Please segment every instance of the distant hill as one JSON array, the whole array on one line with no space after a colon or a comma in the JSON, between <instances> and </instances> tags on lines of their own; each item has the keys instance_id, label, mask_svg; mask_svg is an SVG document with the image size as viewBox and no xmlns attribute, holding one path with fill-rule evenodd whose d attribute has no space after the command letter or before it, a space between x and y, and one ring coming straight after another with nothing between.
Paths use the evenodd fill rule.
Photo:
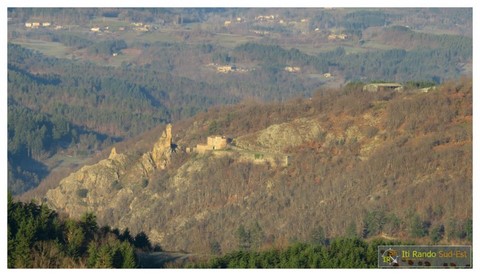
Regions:
<instances>
[{"instance_id":1,"label":"distant hill","mask_svg":"<svg viewBox=\"0 0 480 276\"><path fill-rule=\"evenodd\" d=\"M388 27L372 27L364 31L362 38L366 41L370 40L395 47L407 50L411 50L419 48L443 48L450 49L454 53L463 53L470 52L472 43L472 38L467 36L442 34L442 35L416 31L404 26L392 26Z\"/></svg>"},{"instance_id":2,"label":"distant hill","mask_svg":"<svg viewBox=\"0 0 480 276\"><path fill-rule=\"evenodd\" d=\"M176 123L170 131L161 126L141 136L115 145L115 150L109 148L94 162L69 175L41 198L58 211L76 217L87 211L96 212L100 223L123 229L127 228L133 233L145 232L153 242L168 250L218 254L240 249L256 249L285 246L294 241L309 242L319 237L355 236L367 238L380 236L397 239L411 239L425 243L471 243L472 213L472 79L463 79L449 82L428 91L407 89L402 92L385 91L365 92L358 83L334 90L319 90L309 99L296 99L281 103L264 103L246 102L233 106L212 108L207 112ZM226 148L200 154L189 150L199 144L205 144L210 135L224 135L232 140Z\"/></svg>"}]
</instances>

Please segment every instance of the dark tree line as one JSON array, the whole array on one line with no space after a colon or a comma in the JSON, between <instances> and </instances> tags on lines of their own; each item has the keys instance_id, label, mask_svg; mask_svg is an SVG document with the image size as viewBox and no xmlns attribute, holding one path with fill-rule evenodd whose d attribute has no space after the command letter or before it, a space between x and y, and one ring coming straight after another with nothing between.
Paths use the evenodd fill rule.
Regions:
<instances>
[{"instance_id":1,"label":"dark tree line","mask_svg":"<svg viewBox=\"0 0 480 276\"><path fill-rule=\"evenodd\" d=\"M401 244L400 242L396 241L375 240L368 242L358 238L348 238L344 237L333 239L329 245L299 243L295 243L283 249L272 249L264 251L248 251L242 250L229 253L221 257L215 257L206 262L200 262L186 265L187 267L200 268L377 268L378 254L378 245Z\"/></svg>"},{"instance_id":2,"label":"dark tree line","mask_svg":"<svg viewBox=\"0 0 480 276\"><path fill-rule=\"evenodd\" d=\"M61 217L45 205L39 205L32 203L15 202L9 194L8 203L8 268L134 268L138 266L138 259L135 250L149 251L153 249L148 237L142 232L132 238L127 228L122 234L118 229L111 230L108 226L99 227L96 221L96 216L92 213L85 213L79 221Z\"/></svg>"}]
</instances>

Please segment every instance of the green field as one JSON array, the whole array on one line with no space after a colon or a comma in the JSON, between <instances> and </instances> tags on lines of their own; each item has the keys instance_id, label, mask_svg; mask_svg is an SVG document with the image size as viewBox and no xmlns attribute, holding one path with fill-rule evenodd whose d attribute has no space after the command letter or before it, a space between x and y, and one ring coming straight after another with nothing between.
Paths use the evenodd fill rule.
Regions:
<instances>
[{"instance_id":1,"label":"green field","mask_svg":"<svg viewBox=\"0 0 480 276\"><path fill-rule=\"evenodd\" d=\"M70 58L72 57L70 48L60 43L56 42L48 42L40 40L26 39L20 40L14 40L10 42L17 44L23 47L41 52L42 54L59 58Z\"/></svg>"},{"instance_id":2,"label":"green field","mask_svg":"<svg viewBox=\"0 0 480 276\"><path fill-rule=\"evenodd\" d=\"M399 48L397 45L397 47L394 45L388 45L381 43L377 41L368 41L362 46L365 48L379 50L389 50L397 48Z\"/></svg>"},{"instance_id":3,"label":"green field","mask_svg":"<svg viewBox=\"0 0 480 276\"><path fill-rule=\"evenodd\" d=\"M117 39L123 39L129 46L137 42L144 43L167 42L181 42L180 36L175 34L174 34L172 30L164 30L160 31L144 32L145 33L130 31L121 33Z\"/></svg>"},{"instance_id":4,"label":"green field","mask_svg":"<svg viewBox=\"0 0 480 276\"><path fill-rule=\"evenodd\" d=\"M224 33L217 33L213 39L212 43L220 45L226 48L234 48L239 45L242 44L249 42L253 42L258 40L260 39L259 37L251 36L246 36L236 35Z\"/></svg>"}]
</instances>

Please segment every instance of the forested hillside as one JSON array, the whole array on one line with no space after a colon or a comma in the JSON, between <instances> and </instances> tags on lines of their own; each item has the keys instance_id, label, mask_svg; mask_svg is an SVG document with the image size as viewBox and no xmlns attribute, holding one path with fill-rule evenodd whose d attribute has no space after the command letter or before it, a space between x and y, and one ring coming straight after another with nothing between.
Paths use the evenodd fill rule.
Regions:
<instances>
[{"instance_id":1,"label":"forested hillside","mask_svg":"<svg viewBox=\"0 0 480 276\"><path fill-rule=\"evenodd\" d=\"M145 231L151 239L169 250L185 250L189 252L229 252L238 248L254 250L272 246L284 246L293 241L310 242L320 234L330 238L347 235L367 238L381 236L390 238L413 239L420 243L470 243L472 236L472 86L470 78L446 83L426 93L414 88L399 92L389 91L367 92L362 90L362 85L354 84L335 90L320 90L310 99L298 99L280 103L246 103L235 106L215 108L174 125L172 136L178 148L164 169L140 173L145 156L139 146L159 138L162 127L148 133L152 136L116 144L117 153L62 180L59 187L48 192L46 198L54 207L74 215L80 210L96 211L100 222L121 228L127 227L133 232ZM207 135L225 135L234 139L230 148L205 154L189 153L185 149L205 142ZM280 165L274 159L288 157L288 165Z\"/></svg>"},{"instance_id":2,"label":"forested hillside","mask_svg":"<svg viewBox=\"0 0 480 276\"><path fill-rule=\"evenodd\" d=\"M70 122L112 136L126 136L138 134L162 122L171 120L170 113L176 113L180 110L185 110L183 116L190 116L203 109L199 106L208 106L216 102L212 99L217 95L212 91L212 95L204 95L197 93L204 85L180 78L173 78L167 73L161 74L157 72L138 69L119 68L121 69L106 68L86 62L77 63L69 61L46 57L15 45L9 44L9 96L18 103L36 111L63 117Z\"/></svg>"},{"instance_id":3,"label":"forested hillside","mask_svg":"<svg viewBox=\"0 0 480 276\"><path fill-rule=\"evenodd\" d=\"M273 69L279 70L289 64L305 67L313 67L315 71L322 72L338 71L343 73L347 81L360 80L364 81L381 80L390 80L404 82L411 80L430 80L439 83L448 78L457 77L462 74L460 64L468 62L471 58L472 52L472 38L457 36L441 36L417 34L405 27L392 27L392 28L380 31L383 35L380 41L396 46L392 49L362 53L348 53L343 47L313 56L303 53L297 49L286 50L278 46L250 43L241 45L235 48L234 57L238 56L247 59L262 61ZM372 38L378 41L377 33Z\"/></svg>"},{"instance_id":4,"label":"forested hillside","mask_svg":"<svg viewBox=\"0 0 480 276\"><path fill-rule=\"evenodd\" d=\"M9 131L8 142L8 168L9 178L8 186L10 191L15 194L21 193L36 186L44 176L45 177L48 173L48 167L40 161L49 157L56 153L69 149L76 153L85 155L104 146L112 144L114 140L96 132L87 130L85 128L74 125L61 116L55 114L53 116L21 106L10 100L8 107L8 127Z\"/></svg>"}]
</instances>

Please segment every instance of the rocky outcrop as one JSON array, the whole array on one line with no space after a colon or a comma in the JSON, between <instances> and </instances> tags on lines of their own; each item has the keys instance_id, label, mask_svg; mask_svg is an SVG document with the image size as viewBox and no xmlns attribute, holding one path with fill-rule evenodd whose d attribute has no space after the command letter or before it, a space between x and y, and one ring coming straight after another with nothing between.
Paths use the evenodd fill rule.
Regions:
<instances>
[{"instance_id":1,"label":"rocky outcrop","mask_svg":"<svg viewBox=\"0 0 480 276\"><path fill-rule=\"evenodd\" d=\"M118 153L114 146L108 158L90 166L85 166L73 173L61 181L58 187L47 192L46 198L49 205L58 210L64 211L74 217L78 217L87 211L93 211L100 215L110 208L117 208L119 199L125 203L133 200L135 192L148 185L148 179L155 170L164 170L171 160L172 126L169 124L158 140L154 145L151 151L145 153L139 158L135 158L134 154Z\"/></svg>"},{"instance_id":2,"label":"rocky outcrop","mask_svg":"<svg viewBox=\"0 0 480 276\"><path fill-rule=\"evenodd\" d=\"M116 149L117 148L113 147L109 156L108 159L114 159L117 155Z\"/></svg>"},{"instance_id":3,"label":"rocky outcrop","mask_svg":"<svg viewBox=\"0 0 480 276\"><path fill-rule=\"evenodd\" d=\"M317 140L320 135L324 134L325 131L319 122L314 119L300 118L290 122L272 125L267 128L250 135L246 135L236 139L235 141L238 147L258 150L261 151L265 150L271 152L280 153L289 147L293 147L312 140Z\"/></svg>"},{"instance_id":4,"label":"rocky outcrop","mask_svg":"<svg viewBox=\"0 0 480 276\"><path fill-rule=\"evenodd\" d=\"M48 191L46 196L49 204L56 209L67 213L74 217L78 217L87 211L96 211L103 206L107 206L112 196L112 192L119 188L116 186L120 184L120 179L126 172L125 155L121 154L117 154L114 159L109 158L101 161L96 164L89 166L85 166L76 172L72 173L66 178L62 180L57 188Z\"/></svg>"},{"instance_id":5,"label":"rocky outcrop","mask_svg":"<svg viewBox=\"0 0 480 276\"><path fill-rule=\"evenodd\" d=\"M169 161L171 156L172 142L172 125L168 124L165 131L160 138L155 144L151 153L152 159L157 169L164 169Z\"/></svg>"}]
</instances>

